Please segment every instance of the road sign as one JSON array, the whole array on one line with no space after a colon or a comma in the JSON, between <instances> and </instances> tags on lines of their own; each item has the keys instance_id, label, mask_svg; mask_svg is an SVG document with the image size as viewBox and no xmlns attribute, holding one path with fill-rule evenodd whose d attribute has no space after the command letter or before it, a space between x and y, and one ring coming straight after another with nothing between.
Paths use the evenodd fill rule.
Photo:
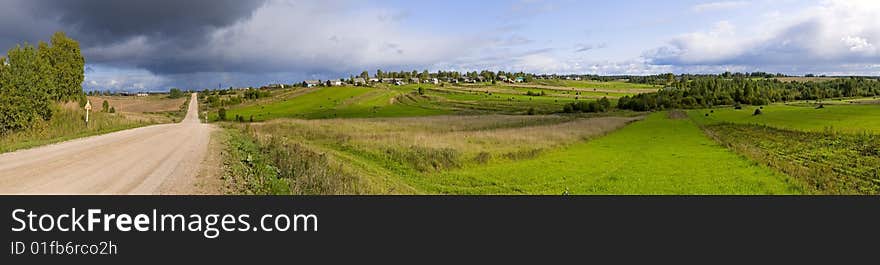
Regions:
<instances>
[{"instance_id":1,"label":"road sign","mask_svg":"<svg viewBox=\"0 0 880 265\"><path fill-rule=\"evenodd\" d=\"M89 111L90 111L92 107L91 106L90 101L87 100L87 104L86 102L84 109L85 108L86 112L85 121L87 125L89 121Z\"/></svg>"}]
</instances>

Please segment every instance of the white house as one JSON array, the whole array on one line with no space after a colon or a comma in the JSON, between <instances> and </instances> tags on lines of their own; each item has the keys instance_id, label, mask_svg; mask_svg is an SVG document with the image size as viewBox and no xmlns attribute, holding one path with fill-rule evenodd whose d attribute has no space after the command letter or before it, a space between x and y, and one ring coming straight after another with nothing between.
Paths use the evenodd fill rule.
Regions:
<instances>
[{"instance_id":1,"label":"white house","mask_svg":"<svg viewBox=\"0 0 880 265\"><path fill-rule=\"evenodd\" d=\"M345 83L343 81L339 80L328 80L327 83L328 86L341 86Z\"/></svg>"},{"instance_id":2,"label":"white house","mask_svg":"<svg viewBox=\"0 0 880 265\"><path fill-rule=\"evenodd\" d=\"M320 80L305 80L303 83L304 86L307 87L314 87L320 85Z\"/></svg>"}]
</instances>

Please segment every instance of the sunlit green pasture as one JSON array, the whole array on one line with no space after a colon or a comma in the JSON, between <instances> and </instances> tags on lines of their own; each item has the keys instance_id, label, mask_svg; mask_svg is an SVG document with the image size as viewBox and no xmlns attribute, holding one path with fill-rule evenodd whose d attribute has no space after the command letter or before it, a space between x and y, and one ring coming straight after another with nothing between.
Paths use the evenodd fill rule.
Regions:
<instances>
[{"instance_id":1,"label":"sunlit green pasture","mask_svg":"<svg viewBox=\"0 0 880 265\"><path fill-rule=\"evenodd\" d=\"M756 109L761 108L756 106L745 106L740 111L731 107L727 108L693 110L688 113L698 122L709 124L723 122L766 125L779 128L812 131L819 131L834 130L853 133L868 132L880 132L880 105L868 104L824 104L821 109L814 105L801 104L795 105L774 104L762 107L761 115L754 115Z\"/></svg>"},{"instance_id":2,"label":"sunlit green pasture","mask_svg":"<svg viewBox=\"0 0 880 265\"><path fill-rule=\"evenodd\" d=\"M688 119L673 120L667 118L665 112L650 115L647 120L635 123L603 137L578 143L562 149L550 151L534 159L502 162L483 166L476 166L430 174L411 179L415 187L432 193L455 194L694 194L792 194L801 192L795 184L790 183L789 177L741 157L710 140Z\"/></svg>"}]
</instances>

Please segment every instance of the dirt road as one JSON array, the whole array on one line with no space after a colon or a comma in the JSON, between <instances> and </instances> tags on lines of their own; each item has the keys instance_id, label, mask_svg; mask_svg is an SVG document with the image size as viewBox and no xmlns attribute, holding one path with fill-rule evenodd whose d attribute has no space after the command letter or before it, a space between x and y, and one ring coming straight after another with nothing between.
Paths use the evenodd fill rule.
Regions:
<instances>
[{"instance_id":1,"label":"dirt road","mask_svg":"<svg viewBox=\"0 0 880 265\"><path fill-rule=\"evenodd\" d=\"M92 137L74 140L62 143L0 155L0 194L187 194L193 188L195 176L199 170L199 166L206 154L212 128L208 125L200 123L198 116L198 107L196 94L192 94L186 118L180 123L149 126Z\"/></svg>"}]
</instances>

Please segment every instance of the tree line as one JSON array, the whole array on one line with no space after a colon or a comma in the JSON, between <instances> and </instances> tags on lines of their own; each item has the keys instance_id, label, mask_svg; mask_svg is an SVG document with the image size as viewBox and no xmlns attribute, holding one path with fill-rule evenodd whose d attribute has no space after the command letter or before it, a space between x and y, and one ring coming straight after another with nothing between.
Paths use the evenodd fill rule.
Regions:
<instances>
[{"instance_id":1,"label":"tree line","mask_svg":"<svg viewBox=\"0 0 880 265\"><path fill-rule=\"evenodd\" d=\"M84 96L81 84L84 79L84 69L85 61L80 51L79 42L68 37L62 32L57 32L51 38L49 43L40 41L36 47L26 43L9 49L5 57L0 57L0 134L31 127L37 120L50 120L53 114L51 103L58 101L81 100Z\"/></svg>"},{"instance_id":2,"label":"tree line","mask_svg":"<svg viewBox=\"0 0 880 265\"><path fill-rule=\"evenodd\" d=\"M873 97L880 96L880 82L876 79L860 77L849 77L817 82L811 81L804 82L796 81L784 82L774 78L752 78L741 76L699 76L685 75L676 78L664 88L655 93L645 93L632 96L621 97L618 101L618 108L642 111L676 108L701 108L722 105L736 105L740 104L763 105L775 102L784 102L798 100L815 100L846 97Z\"/></svg>"}]
</instances>

